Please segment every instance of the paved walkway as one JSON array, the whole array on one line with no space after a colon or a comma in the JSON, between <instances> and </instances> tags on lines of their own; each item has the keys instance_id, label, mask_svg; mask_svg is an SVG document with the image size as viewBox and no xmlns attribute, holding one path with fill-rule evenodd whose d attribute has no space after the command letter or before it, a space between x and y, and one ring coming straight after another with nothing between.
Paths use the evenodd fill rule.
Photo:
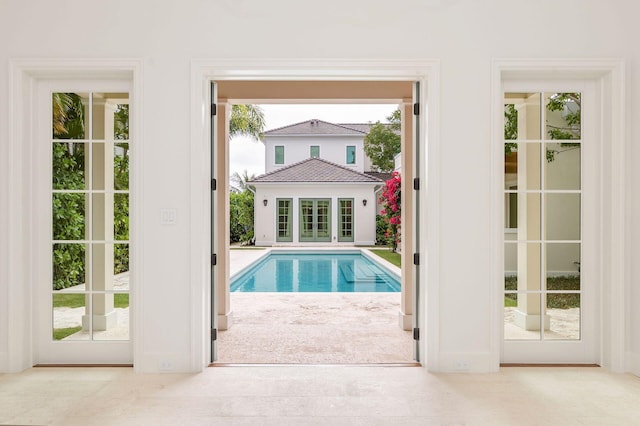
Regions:
<instances>
[{"instance_id":1,"label":"paved walkway","mask_svg":"<svg viewBox=\"0 0 640 426\"><path fill-rule=\"evenodd\" d=\"M249 293L231 292L232 325L229 330L219 332L218 349L218 362L224 363L337 364L392 363L409 363L413 361L411 333L401 329L398 324L398 315L400 308L400 293ZM231 272L232 276L260 257L267 254L268 250L231 249ZM389 268L399 273L399 269L379 259ZM319 250L336 248L312 247L307 249Z\"/></svg>"}]
</instances>

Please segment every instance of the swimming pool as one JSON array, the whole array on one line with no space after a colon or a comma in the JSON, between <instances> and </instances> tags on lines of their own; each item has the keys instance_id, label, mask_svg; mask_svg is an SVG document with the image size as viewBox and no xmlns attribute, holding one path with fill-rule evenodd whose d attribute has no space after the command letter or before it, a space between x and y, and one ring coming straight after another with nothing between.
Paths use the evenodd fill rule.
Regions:
<instances>
[{"instance_id":1,"label":"swimming pool","mask_svg":"<svg viewBox=\"0 0 640 426\"><path fill-rule=\"evenodd\" d=\"M284 253L272 252L232 279L230 290L234 292L399 292L401 288L399 278L380 266L359 252L332 252L296 253L292 252Z\"/></svg>"}]
</instances>

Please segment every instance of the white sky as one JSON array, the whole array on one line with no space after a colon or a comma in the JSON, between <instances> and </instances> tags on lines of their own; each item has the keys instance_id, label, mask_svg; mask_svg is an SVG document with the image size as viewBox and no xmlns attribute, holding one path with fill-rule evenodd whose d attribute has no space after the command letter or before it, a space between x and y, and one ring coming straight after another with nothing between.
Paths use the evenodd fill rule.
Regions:
<instances>
[{"instance_id":1,"label":"white sky","mask_svg":"<svg viewBox=\"0 0 640 426\"><path fill-rule=\"evenodd\" d=\"M334 123L364 123L380 121L386 123L386 118L397 108L397 104L270 104L261 106L264 112L266 124L265 131L312 119L318 119ZM237 172L242 175L246 169L250 177L253 173L257 176L264 173L264 146L261 142L242 137L236 137L230 141L230 174Z\"/></svg>"}]
</instances>

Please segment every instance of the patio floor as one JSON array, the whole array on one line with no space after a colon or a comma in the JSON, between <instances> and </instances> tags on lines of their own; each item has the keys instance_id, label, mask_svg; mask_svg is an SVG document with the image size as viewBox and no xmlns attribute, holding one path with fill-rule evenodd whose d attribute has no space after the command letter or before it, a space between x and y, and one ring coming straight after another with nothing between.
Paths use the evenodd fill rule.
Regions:
<instances>
[{"instance_id":1,"label":"patio floor","mask_svg":"<svg viewBox=\"0 0 640 426\"><path fill-rule=\"evenodd\" d=\"M257 364L261 363L280 364L342 364L409 363L413 362L411 333L400 328L398 324L398 314L400 306L400 293L242 293L232 292L231 296L232 324L229 330L219 332L218 345L218 363ZM231 274L266 253L260 250L231 250Z\"/></svg>"}]
</instances>

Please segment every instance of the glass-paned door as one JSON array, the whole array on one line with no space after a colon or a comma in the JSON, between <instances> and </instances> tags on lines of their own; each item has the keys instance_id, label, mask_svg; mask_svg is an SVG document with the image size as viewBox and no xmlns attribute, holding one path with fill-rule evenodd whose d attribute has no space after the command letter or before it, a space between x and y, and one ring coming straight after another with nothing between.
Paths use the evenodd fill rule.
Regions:
<instances>
[{"instance_id":1,"label":"glass-paned door","mask_svg":"<svg viewBox=\"0 0 640 426\"><path fill-rule=\"evenodd\" d=\"M288 199L276 199L277 209L277 232L276 241L281 242L292 242L292 228L291 224L292 220L292 199L288 198Z\"/></svg>"},{"instance_id":2,"label":"glass-paned door","mask_svg":"<svg viewBox=\"0 0 640 426\"><path fill-rule=\"evenodd\" d=\"M338 199L339 226L338 241L343 242L354 242L354 226L353 203L354 199L350 198L351 199Z\"/></svg>"},{"instance_id":3,"label":"glass-paned door","mask_svg":"<svg viewBox=\"0 0 640 426\"><path fill-rule=\"evenodd\" d=\"M330 217L331 199L300 199L300 217L299 221L300 239L301 242L329 242L331 239L331 219Z\"/></svg>"},{"instance_id":4,"label":"glass-paned door","mask_svg":"<svg viewBox=\"0 0 640 426\"><path fill-rule=\"evenodd\" d=\"M50 232L49 251L49 283L46 294L39 294L37 299L40 306L38 315L39 341L37 363L68 363L131 362L130 318L129 181L130 148L129 125L130 119L129 84L115 84L97 83L95 89L86 83L81 90L57 90L42 86L38 100L42 101L40 126L48 128L47 135L49 158L49 211L48 220ZM112 90L100 90L96 87L107 85Z\"/></svg>"},{"instance_id":5,"label":"glass-paned door","mask_svg":"<svg viewBox=\"0 0 640 426\"><path fill-rule=\"evenodd\" d=\"M590 214L585 211L583 192L593 189L584 187L583 182L586 126L583 104L589 98L580 91L505 92L504 105L504 156L505 232L504 249L505 267L504 290L504 347L503 362L593 362L595 357L593 349L593 318L597 315L591 302L593 293L583 276L582 263L585 240L584 218Z\"/></svg>"}]
</instances>

